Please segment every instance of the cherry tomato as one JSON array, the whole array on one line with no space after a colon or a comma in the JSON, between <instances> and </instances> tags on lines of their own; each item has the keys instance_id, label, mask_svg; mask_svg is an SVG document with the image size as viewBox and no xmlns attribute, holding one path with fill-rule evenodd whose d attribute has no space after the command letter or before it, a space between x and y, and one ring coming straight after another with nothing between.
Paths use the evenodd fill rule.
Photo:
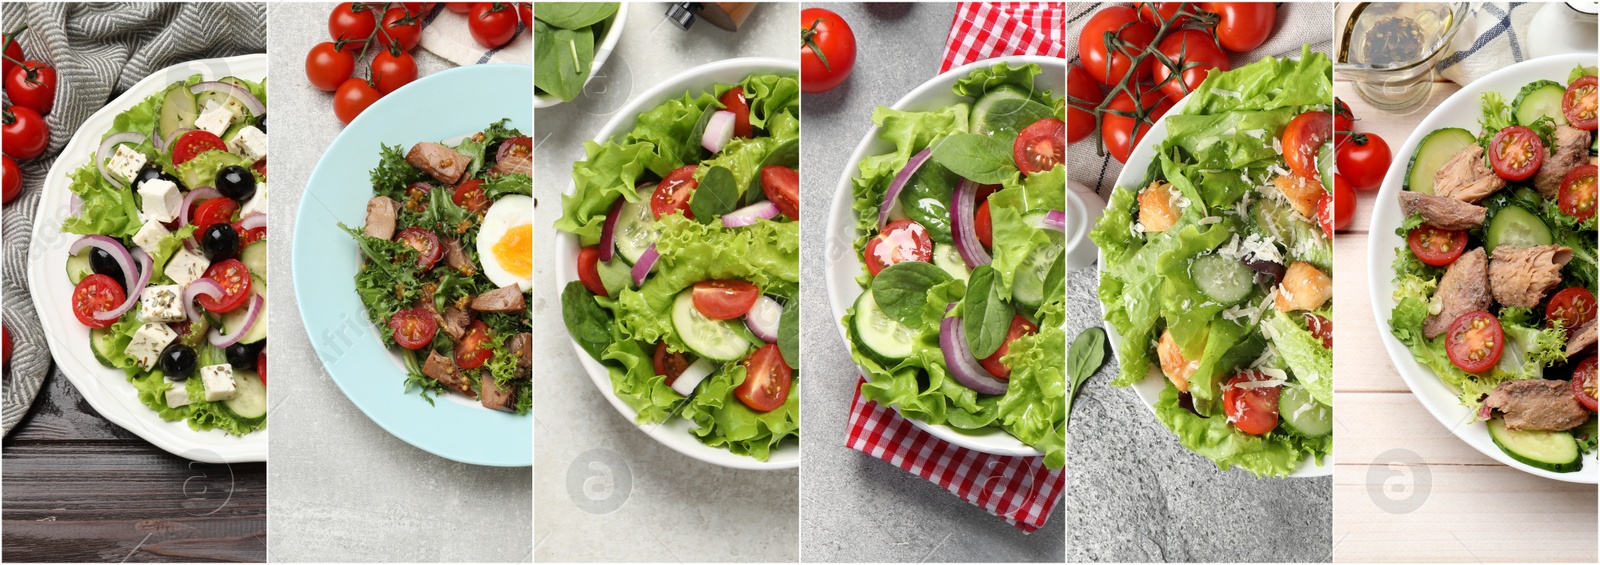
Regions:
<instances>
[{"instance_id":1,"label":"cherry tomato","mask_svg":"<svg viewBox=\"0 0 1600 565\"><path fill-rule=\"evenodd\" d=\"M992 223L991 214L988 202L985 200L978 205L974 215L974 226L977 238L984 247L992 249Z\"/></svg>"},{"instance_id":2,"label":"cherry tomato","mask_svg":"<svg viewBox=\"0 0 1600 565\"><path fill-rule=\"evenodd\" d=\"M983 368L994 376L1002 380L1009 380L1011 368L1002 362L1001 358L1009 353L1009 345L1015 340L1020 337L1037 333L1037 327L1021 315L1015 315L1009 327L1008 332L1001 346L990 356L980 360L980 364Z\"/></svg>"},{"instance_id":3,"label":"cherry tomato","mask_svg":"<svg viewBox=\"0 0 1600 565\"><path fill-rule=\"evenodd\" d=\"M734 395L750 409L760 412L769 412L783 406L789 396L792 380L792 370L783 359L777 344L767 344L759 349L743 362L746 367L745 380L734 390Z\"/></svg>"},{"instance_id":4,"label":"cherry tomato","mask_svg":"<svg viewBox=\"0 0 1600 565\"><path fill-rule=\"evenodd\" d=\"M1592 412L1600 408L1600 402L1597 399L1597 377L1597 358L1591 355L1579 361L1573 374L1571 382L1571 386L1574 396L1584 408Z\"/></svg>"},{"instance_id":5,"label":"cherry tomato","mask_svg":"<svg viewBox=\"0 0 1600 565\"><path fill-rule=\"evenodd\" d=\"M1354 117L1347 104L1335 97L1333 112L1333 133L1336 143L1343 143L1354 131Z\"/></svg>"},{"instance_id":6,"label":"cherry tomato","mask_svg":"<svg viewBox=\"0 0 1600 565\"><path fill-rule=\"evenodd\" d=\"M694 219L694 215L690 209L690 199L698 185L698 181L692 177L698 165L690 164L679 168L668 174L657 186L652 195L651 206L652 211L657 219L673 213L680 212L689 219Z\"/></svg>"},{"instance_id":7,"label":"cherry tomato","mask_svg":"<svg viewBox=\"0 0 1600 565\"><path fill-rule=\"evenodd\" d=\"M1123 52L1141 53L1147 50L1157 35L1156 29L1150 25L1138 21L1137 14L1133 8L1125 6L1111 6L1101 10L1089 19L1079 37L1079 52L1085 68L1094 79L1104 85L1113 85L1121 83L1128 77L1140 78L1148 75L1153 58L1145 57L1135 69L1132 59ZM1107 45L1105 39L1109 32L1120 44Z\"/></svg>"},{"instance_id":8,"label":"cherry tomato","mask_svg":"<svg viewBox=\"0 0 1600 565\"><path fill-rule=\"evenodd\" d=\"M694 305L699 312L709 318L716 320L727 320L744 316L761 296L759 288L754 284L740 280L708 280L694 283L691 297Z\"/></svg>"},{"instance_id":9,"label":"cherry tomato","mask_svg":"<svg viewBox=\"0 0 1600 565\"><path fill-rule=\"evenodd\" d=\"M437 333L438 325L431 312L424 307L419 306L398 311L389 321L388 325L397 344L407 349L414 350L422 349L430 344Z\"/></svg>"},{"instance_id":10,"label":"cherry tomato","mask_svg":"<svg viewBox=\"0 0 1600 565\"><path fill-rule=\"evenodd\" d=\"M9 74L10 70L17 65L12 61L21 61L25 59L24 55L19 42L13 37L5 35L0 35L0 42L4 42L4 56L3 65L0 65L0 77Z\"/></svg>"},{"instance_id":11,"label":"cherry tomato","mask_svg":"<svg viewBox=\"0 0 1600 565\"><path fill-rule=\"evenodd\" d=\"M1600 168L1592 164L1585 164L1575 168L1564 177L1560 189L1558 202L1561 209L1566 214L1585 222L1596 214L1596 182L1597 172Z\"/></svg>"},{"instance_id":12,"label":"cherry tomato","mask_svg":"<svg viewBox=\"0 0 1600 565\"><path fill-rule=\"evenodd\" d=\"M464 369L474 369L480 367L492 357L494 352L493 344L489 337L489 328L480 320L474 320L470 326L467 333L456 346L454 360L457 367Z\"/></svg>"},{"instance_id":13,"label":"cherry tomato","mask_svg":"<svg viewBox=\"0 0 1600 565\"><path fill-rule=\"evenodd\" d=\"M409 52L415 48L420 40L421 27L418 15L414 15L405 7L396 6L387 10L384 14L381 24L384 35L388 37L391 45L397 45L401 50Z\"/></svg>"},{"instance_id":14,"label":"cherry tomato","mask_svg":"<svg viewBox=\"0 0 1600 565\"><path fill-rule=\"evenodd\" d=\"M1487 311L1479 310L1460 315L1450 325L1445 338L1445 346L1447 355L1453 364L1465 371L1472 373L1477 373L1489 370L1497 364L1503 352L1504 346L1504 338L1503 329L1498 319Z\"/></svg>"},{"instance_id":15,"label":"cherry tomato","mask_svg":"<svg viewBox=\"0 0 1600 565\"><path fill-rule=\"evenodd\" d=\"M334 112L337 118L344 124L348 124L352 121L362 112L383 95L364 80L359 78L350 78L340 85L334 96Z\"/></svg>"},{"instance_id":16,"label":"cherry tomato","mask_svg":"<svg viewBox=\"0 0 1600 565\"><path fill-rule=\"evenodd\" d=\"M267 374L265 348L258 355L256 363L256 370L258 377L261 381L264 387L267 383Z\"/></svg>"},{"instance_id":17,"label":"cherry tomato","mask_svg":"<svg viewBox=\"0 0 1600 565\"><path fill-rule=\"evenodd\" d=\"M1020 131L1013 143L1013 154L1016 164L1021 172L1027 175L1048 171L1064 163L1066 147L1066 126L1061 120L1050 117L1038 120Z\"/></svg>"},{"instance_id":18,"label":"cherry tomato","mask_svg":"<svg viewBox=\"0 0 1600 565\"><path fill-rule=\"evenodd\" d=\"M396 49L391 50L380 50L373 56L371 64L371 76L377 90L382 94L388 94L417 79L417 66L412 56L408 53Z\"/></svg>"},{"instance_id":19,"label":"cherry tomato","mask_svg":"<svg viewBox=\"0 0 1600 565\"><path fill-rule=\"evenodd\" d=\"M174 165L180 165L208 151L227 151L227 147L220 137L207 131L199 130L194 130L181 135L171 149L172 153L172 161Z\"/></svg>"},{"instance_id":20,"label":"cherry tomato","mask_svg":"<svg viewBox=\"0 0 1600 565\"><path fill-rule=\"evenodd\" d=\"M1410 230L1407 239L1409 249L1424 263L1433 266L1444 266L1452 263L1463 254L1468 245L1468 235L1466 231L1455 231L1445 230L1426 224L1424 224Z\"/></svg>"},{"instance_id":21,"label":"cherry tomato","mask_svg":"<svg viewBox=\"0 0 1600 565\"><path fill-rule=\"evenodd\" d=\"M1304 316L1308 330L1313 336L1321 341L1324 348L1331 349L1333 342L1333 325L1330 320L1322 316L1305 311Z\"/></svg>"},{"instance_id":22,"label":"cherry tomato","mask_svg":"<svg viewBox=\"0 0 1600 565\"><path fill-rule=\"evenodd\" d=\"M1101 119L1101 133L1106 149L1118 162L1125 163L1133 148L1151 128L1154 123L1172 107L1173 103L1161 92L1146 84L1140 84L1131 88L1138 92L1140 103L1136 106L1132 97L1126 92L1118 93L1108 107L1108 110L1134 113L1140 113L1141 107L1146 117L1142 120L1106 112ZM1137 125L1137 137L1133 131Z\"/></svg>"},{"instance_id":23,"label":"cherry tomato","mask_svg":"<svg viewBox=\"0 0 1600 565\"><path fill-rule=\"evenodd\" d=\"M723 93L719 100L726 110L732 112L735 117L734 133L735 137L748 138L753 136L753 128L750 122L750 108L741 86L736 86Z\"/></svg>"},{"instance_id":24,"label":"cherry tomato","mask_svg":"<svg viewBox=\"0 0 1600 565\"><path fill-rule=\"evenodd\" d=\"M530 29L533 27L534 17L532 11L532 2L517 2L516 5L519 19L525 27Z\"/></svg>"},{"instance_id":25,"label":"cherry tomato","mask_svg":"<svg viewBox=\"0 0 1600 565\"><path fill-rule=\"evenodd\" d=\"M801 13L801 63L802 91L806 93L819 93L831 90L846 80L852 72L857 56L857 43L852 30L846 21L835 12L821 8L806 8Z\"/></svg>"},{"instance_id":26,"label":"cherry tomato","mask_svg":"<svg viewBox=\"0 0 1600 565\"><path fill-rule=\"evenodd\" d=\"M1575 128L1583 130L1593 131L1597 129L1597 85L1600 85L1600 79L1593 75L1586 75L1573 82L1569 85L1563 98L1563 113L1570 125Z\"/></svg>"},{"instance_id":27,"label":"cherry tomato","mask_svg":"<svg viewBox=\"0 0 1600 565\"><path fill-rule=\"evenodd\" d=\"M1557 325L1570 330L1578 328L1595 319L1597 312L1597 300L1593 293L1582 287L1569 287L1558 292L1551 298L1547 306L1545 316L1547 323L1553 326Z\"/></svg>"},{"instance_id":28,"label":"cherry tomato","mask_svg":"<svg viewBox=\"0 0 1600 565\"><path fill-rule=\"evenodd\" d=\"M235 201L229 198L213 198L204 201L193 208L191 223L196 226L196 235L203 234L206 229L213 224L226 223L231 224L233 220L233 215L240 210L241 206Z\"/></svg>"},{"instance_id":29,"label":"cherry tomato","mask_svg":"<svg viewBox=\"0 0 1600 565\"><path fill-rule=\"evenodd\" d=\"M1316 162L1318 152L1323 144L1332 138L1333 124L1332 114L1320 110L1299 114L1286 125L1281 139L1285 161L1294 173L1305 178L1314 179L1320 178Z\"/></svg>"},{"instance_id":30,"label":"cherry tomato","mask_svg":"<svg viewBox=\"0 0 1600 565\"><path fill-rule=\"evenodd\" d=\"M600 254L599 246L582 247L577 257L577 264L579 279L582 285L597 296L610 297L598 272L598 266Z\"/></svg>"},{"instance_id":31,"label":"cherry tomato","mask_svg":"<svg viewBox=\"0 0 1600 565\"><path fill-rule=\"evenodd\" d=\"M3 172L0 172L0 182L3 182L3 196L0 196L0 203L8 203L20 195L23 181L19 166L8 156L3 157Z\"/></svg>"},{"instance_id":32,"label":"cherry tomato","mask_svg":"<svg viewBox=\"0 0 1600 565\"><path fill-rule=\"evenodd\" d=\"M784 166L771 165L765 167L761 170L760 179L762 189L767 198L777 206L781 213L793 220L799 220L798 212L800 199L799 194L799 177L797 172Z\"/></svg>"},{"instance_id":33,"label":"cherry tomato","mask_svg":"<svg viewBox=\"0 0 1600 565\"><path fill-rule=\"evenodd\" d=\"M691 363L682 352L670 352L665 342L658 342L654 350L653 359L653 367L656 373L665 377L665 383L670 387Z\"/></svg>"},{"instance_id":34,"label":"cherry tomato","mask_svg":"<svg viewBox=\"0 0 1600 565\"><path fill-rule=\"evenodd\" d=\"M1223 388L1223 407L1228 421L1242 432L1253 435L1261 435L1271 432L1277 427L1279 419L1279 396L1281 392L1281 386L1250 386L1254 383L1270 380L1268 376L1258 371L1251 370L1238 373L1232 377Z\"/></svg>"},{"instance_id":35,"label":"cherry tomato","mask_svg":"<svg viewBox=\"0 0 1600 565\"><path fill-rule=\"evenodd\" d=\"M1340 142L1336 141L1336 160L1338 173L1351 183L1352 188L1359 191L1366 191L1378 189L1391 164L1392 154L1389 145L1378 134L1364 133L1349 136L1347 140Z\"/></svg>"},{"instance_id":36,"label":"cherry tomato","mask_svg":"<svg viewBox=\"0 0 1600 565\"><path fill-rule=\"evenodd\" d=\"M932 260L932 241L925 227L911 220L896 220L885 225L878 235L867 241L863 254L865 262L871 274L875 276L887 266L906 261L919 261L928 262Z\"/></svg>"},{"instance_id":37,"label":"cherry tomato","mask_svg":"<svg viewBox=\"0 0 1600 565\"><path fill-rule=\"evenodd\" d=\"M1316 205L1317 223L1327 237L1333 237L1335 233L1334 217L1335 213L1334 207L1335 205L1334 200L1331 194L1323 194L1318 200Z\"/></svg>"},{"instance_id":38,"label":"cherry tomato","mask_svg":"<svg viewBox=\"0 0 1600 565\"><path fill-rule=\"evenodd\" d=\"M333 42L322 42L313 47L307 54L305 65L308 80L315 87L324 91L333 92L345 81L352 76L354 69L354 56L349 52L337 49Z\"/></svg>"},{"instance_id":39,"label":"cherry tomato","mask_svg":"<svg viewBox=\"0 0 1600 565\"><path fill-rule=\"evenodd\" d=\"M215 299L207 295L200 295L196 298L201 306L214 313L225 313L245 305L252 294L252 277L247 267L237 259L228 259L212 265L206 272L204 276L213 280L222 288L224 295L221 299Z\"/></svg>"},{"instance_id":40,"label":"cherry tomato","mask_svg":"<svg viewBox=\"0 0 1600 565\"><path fill-rule=\"evenodd\" d=\"M466 14L470 12L475 3L473 2L445 2L446 8L453 12L460 14Z\"/></svg>"},{"instance_id":41,"label":"cherry tomato","mask_svg":"<svg viewBox=\"0 0 1600 565\"><path fill-rule=\"evenodd\" d=\"M1152 64L1152 78L1170 100L1176 102L1197 88L1205 79L1209 68L1227 72L1231 67L1227 54L1218 46L1214 37L1204 31L1192 29L1183 29L1169 35L1158 45L1158 51L1172 61L1176 67L1169 67L1156 59ZM1183 69L1180 78L1169 80L1175 69Z\"/></svg>"},{"instance_id":42,"label":"cherry tomato","mask_svg":"<svg viewBox=\"0 0 1600 565\"><path fill-rule=\"evenodd\" d=\"M1165 22L1171 20L1169 28L1176 29L1191 19L1186 15L1173 21L1173 17L1188 3L1182 2L1138 2L1137 7L1139 20L1152 26L1158 28Z\"/></svg>"},{"instance_id":43,"label":"cherry tomato","mask_svg":"<svg viewBox=\"0 0 1600 565\"><path fill-rule=\"evenodd\" d=\"M488 205L487 198L482 187L483 181L474 179L463 183L454 190L451 201L458 206L471 211L478 212L486 211Z\"/></svg>"},{"instance_id":44,"label":"cherry tomato","mask_svg":"<svg viewBox=\"0 0 1600 565\"><path fill-rule=\"evenodd\" d=\"M5 91L13 104L31 109L41 115L49 114L53 106L57 88L57 74L55 69L41 62L35 61L25 61L5 73Z\"/></svg>"},{"instance_id":45,"label":"cherry tomato","mask_svg":"<svg viewBox=\"0 0 1600 565\"><path fill-rule=\"evenodd\" d=\"M10 338L9 330L0 325L0 365L8 366L12 356L13 344L11 336Z\"/></svg>"},{"instance_id":46,"label":"cherry tomato","mask_svg":"<svg viewBox=\"0 0 1600 565\"><path fill-rule=\"evenodd\" d=\"M1101 87L1081 65L1071 64L1068 71L1067 86L1068 97L1077 101L1069 100L1066 118L1068 143L1075 143L1086 138L1094 131L1096 124L1093 110L1103 102L1105 97Z\"/></svg>"},{"instance_id":47,"label":"cherry tomato","mask_svg":"<svg viewBox=\"0 0 1600 565\"><path fill-rule=\"evenodd\" d=\"M1245 52L1260 46L1271 35L1276 23L1276 4L1269 2L1201 2L1202 9L1220 15L1220 20L1216 27L1216 34L1224 49L1235 52Z\"/></svg>"},{"instance_id":48,"label":"cherry tomato","mask_svg":"<svg viewBox=\"0 0 1600 565\"><path fill-rule=\"evenodd\" d=\"M329 18L329 27L330 37L335 40L353 40L343 44L343 49L353 53L361 53L365 40L372 36L377 26L377 21L374 12L375 6L364 3L353 3L345 2L335 7Z\"/></svg>"},{"instance_id":49,"label":"cherry tomato","mask_svg":"<svg viewBox=\"0 0 1600 565\"><path fill-rule=\"evenodd\" d=\"M443 255L443 248L437 236L430 230L415 226L402 229L395 237L395 241L403 243L416 251L418 266L424 271L430 270Z\"/></svg>"},{"instance_id":50,"label":"cherry tomato","mask_svg":"<svg viewBox=\"0 0 1600 565\"><path fill-rule=\"evenodd\" d=\"M1513 125L1505 128L1496 133L1491 140L1489 151L1490 162L1496 174L1507 180L1517 181L1527 179L1539 170L1546 152L1544 144L1535 132L1526 127Z\"/></svg>"},{"instance_id":51,"label":"cherry tomato","mask_svg":"<svg viewBox=\"0 0 1600 565\"><path fill-rule=\"evenodd\" d=\"M106 328L116 322L117 318L102 320L94 319L93 314L112 311L121 305L126 299L125 292L117 281L105 274L91 274L83 279L75 286L71 299L74 314L83 325L93 328Z\"/></svg>"},{"instance_id":52,"label":"cherry tomato","mask_svg":"<svg viewBox=\"0 0 1600 565\"><path fill-rule=\"evenodd\" d=\"M499 48L515 37L518 28L516 8L510 4L498 2L480 2L474 4L468 15L468 28L475 41L485 48Z\"/></svg>"},{"instance_id":53,"label":"cherry tomato","mask_svg":"<svg viewBox=\"0 0 1600 565\"><path fill-rule=\"evenodd\" d=\"M239 248L242 249L252 243L265 240L267 231L265 227L259 227L248 229L243 228L240 222L234 222L233 225L239 236Z\"/></svg>"},{"instance_id":54,"label":"cherry tomato","mask_svg":"<svg viewBox=\"0 0 1600 565\"><path fill-rule=\"evenodd\" d=\"M20 160L27 160L38 156L48 148L50 137L48 126L40 115L31 109L19 106L14 106L4 111L3 118L3 129L0 129L0 142L4 147L4 154Z\"/></svg>"},{"instance_id":55,"label":"cherry tomato","mask_svg":"<svg viewBox=\"0 0 1600 565\"><path fill-rule=\"evenodd\" d=\"M1335 174L1333 192L1332 191L1334 214L1333 218L1335 230L1342 230L1350 224L1353 219L1356 205L1354 192L1341 174Z\"/></svg>"}]
</instances>

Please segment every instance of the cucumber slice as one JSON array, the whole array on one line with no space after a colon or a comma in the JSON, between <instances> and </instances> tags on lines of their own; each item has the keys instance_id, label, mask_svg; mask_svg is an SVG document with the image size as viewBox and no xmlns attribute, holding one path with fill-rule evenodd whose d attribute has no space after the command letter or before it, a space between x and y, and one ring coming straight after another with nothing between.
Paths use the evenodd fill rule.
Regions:
<instances>
[{"instance_id":1,"label":"cucumber slice","mask_svg":"<svg viewBox=\"0 0 1600 565\"><path fill-rule=\"evenodd\" d=\"M209 91L199 94L196 98L197 108L202 111L212 103L224 107L233 115L229 124L236 125L245 123L251 114L241 101L230 95L222 92ZM229 76L217 81L235 85L249 92L249 87L241 80L235 77Z\"/></svg>"},{"instance_id":2,"label":"cucumber slice","mask_svg":"<svg viewBox=\"0 0 1600 565\"><path fill-rule=\"evenodd\" d=\"M653 185L639 191L639 202L625 202L621 208L615 229L614 238L617 251L630 265L637 262L639 258L654 242L658 235L653 214L649 204L653 191Z\"/></svg>"},{"instance_id":3,"label":"cucumber slice","mask_svg":"<svg viewBox=\"0 0 1600 565\"><path fill-rule=\"evenodd\" d=\"M239 259L245 266L252 275L260 275L264 276L267 272L268 257L267 256L267 242L263 240L251 243L243 248L239 254Z\"/></svg>"},{"instance_id":4,"label":"cucumber slice","mask_svg":"<svg viewBox=\"0 0 1600 565\"><path fill-rule=\"evenodd\" d=\"M1332 416L1330 408L1316 401L1307 389L1301 386L1287 386L1282 389L1279 400L1279 411L1282 418L1282 425L1286 428L1307 437L1322 437L1332 432Z\"/></svg>"},{"instance_id":5,"label":"cucumber slice","mask_svg":"<svg viewBox=\"0 0 1600 565\"><path fill-rule=\"evenodd\" d=\"M1521 125L1529 126L1543 117L1550 117L1556 125L1566 125L1567 121L1562 108L1566 89L1554 81L1540 80L1525 85L1514 100L1512 107L1516 122Z\"/></svg>"},{"instance_id":6,"label":"cucumber slice","mask_svg":"<svg viewBox=\"0 0 1600 565\"><path fill-rule=\"evenodd\" d=\"M1254 272L1239 261L1211 253L1196 257L1190 264L1190 275L1201 292L1212 299L1225 304L1234 304L1245 298L1255 289Z\"/></svg>"},{"instance_id":7,"label":"cucumber slice","mask_svg":"<svg viewBox=\"0 0 1600 565\"><path fill-rule=\"evenodd\" d=\"M93 328L90 330L91 344L91 349L96 360L104 366L111 368L116 368L109 360L110 356L125 352L113 352L114 347L113 342L116 337L108 328Z\"/></svg>"},{"instance_id":8,"label":"cucumber slice","mask_svg":"<svg viewBox=\"0 0 1600 565\"><path fill-rule=\"evenodd\" d=\"M911 357L913 351L912 344L917 335L914 330L888 317L878 306L870 288L860 295L855 303L852 327L856 342L866 349L867 355L884 362L891 363Z\"/></svg>"},{"instance_id":9,"label":"cucumber slice","mask_svg":"<svg viewBox=\"0 0 1600 565\"><path fill-rule=\"evenodd\" d=\"M158 132L164 140L169 139L176 130L193 127L199 113L198 106L195 98L184 84L171 86L165 94L159 112L157 127Z\"/></svg>"},{"instance_id":10,"label":"cucumber slice","mask_svg":"<svg viewBox=\"0 0 1600 565\"><path fill-rule=\"evenodd\" d=\"M1324 187L1330 188L1334 186L1336 171L1336 161L1333 142L1329 141L1324 143L1319 150L1316 161L1316 165L1319 172L1319 177Z\"/></svg>"},{"instance_id":11,"label":"cucumber slice","mask_svg":"<svg viewBox=\"0 0 1600 565\"><path fill-rule=\"evenodd\" d=\"M264 303L256 321L240 340L241 344L257 343L267 338L267 307ZM233 335L233 333L242 329L248 313L248 306L239 307L222 315L221 323L227 335ZM252 284L252 291L265 299L263 285Z\"/></svg>"},{"instance_id":12,"label":"cucumber slice","mask_svg":"<svg viewBox=\"0 0 1600 565\"><path fill-rule=\"evenodd\" d=\"M1052 109L1032 99L1029 93L1018 87L1008 84L998 86L990 90L973 104L969 126L972 133L1013 137L1022 129L1041 119L1054 116Z\"/></svg>"},{"instance_id":13,"label":"cucumber slice","mask_svg":"<svg viewBox=\"0 0 1600 565\"><path fill-rule=\"evenodd\" d=\"M1429 133L1420 143L1408 166L1404 190L1432 195L1436 173L1447 162L1462 150L1476 143L1475 136L1463 128L1445 128Z\"/></svg>"},{"instance_id":14,"label":"cucumber slice","mask_svg":"<svg viewBox=\"0 0 1600 565\"><path fill-rule=\"evenodd\" d=\"M65 263L66 271L70 281L75 285L88 276L93 273L90 257L92 249L86 248L74 255L69 255Z\"/></svg>"},{"instance_id":15,"label":"cucumber slice","mask_svg":"<svg viewBox=\"0 0 1600 565\"><path fill-rule=\"evenodd\" d=\"M698 355L715 361L726 362L741 359L752 350L750 341L733 328L731 322L710 319L701 313L693 304L691 288L680 292L674 302L672 313L672 323L679 337L689 349Z\"/></svg>"},{"instance_id":16,"label":"cucumber slice","mask_svg":"<svg viewBox=\"0 0 1600 565\"><path fill-rule=\"evenodd\" d=\"M952 244L936 244L933 252L933 263L958 280L966 281L970 275L970 271Z\"/></svg>"},{"instance_id":17,"label":"cucumber slice","mask_svg":"<svg viewBox=\"0 0 1600 565\"><path fill-rule=\"evenodd\" d=\"M1538 217L1520 206L1510 205L1496 212L1494 217L1490 219L1485 238L1485 249L1492 254L1493 250L1500 245L1510 245L1520 247L1552 244L1553 238L1547 225Z\"/></svg>"},{"instance_id":18,"label":"cucumber slice","mask_svg":"<svg viewBox=\"0 0 1600 565\"><path fill-rule=\"evenodd\" d=\"M256 420L265 417L267 409L266 391L258 376L254 371L234 369L233 378L236 390L233 398L224 401L227 408L240 417L249 420Z\"/></svg>"},{"instance_id":19,"label":"cucumber slice","mask_svg":"<svg viewBox=\"0 0 1600 565\"><path fill-rule=\"evenodd\" d=\"M1570 433L1551 431L1515 431L1507 429L1502 419L1496 418L1487 421L1489 434L1494 443L1515 460L1545 470L1561 473L1578 471L1582 467L1581 454L1576 441Z\"/></svg>"},{"instance_id":20,"label":"cucumber slice","mask_svg":"<svg viewBox=\"0 0 1600 565\"><path fill-rule=\"evenodd\" d=\"M1050 268L1063 251L1062 247L1049 242L1039 244L1028 254L1017 268L1012 281L1012 297L1029 312L1037 311L1046 296L1045 280L1048 276Z\"/></svg>"}]
</instances>

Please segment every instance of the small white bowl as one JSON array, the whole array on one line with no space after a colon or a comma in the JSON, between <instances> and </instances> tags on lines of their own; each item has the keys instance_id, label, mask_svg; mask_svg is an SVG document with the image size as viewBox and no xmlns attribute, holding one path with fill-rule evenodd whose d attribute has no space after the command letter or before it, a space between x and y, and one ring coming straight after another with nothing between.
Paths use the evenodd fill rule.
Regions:
<instances>
[{"instance_id":1,"label":"small white bowl","mask_svg":"<svg viewBox=\"0 0 1600 565\"><path fill-rule=\"evenodd\" d=\"M599 47L596 51L589 77L585 81L585 86L597 75L610 56L621 37L629 7L629 3L621 3L606 32L605 36L600 39ZM541 94L535 88L534 105L535 109L543 108L557 105L565 102L556 96Z\"/></svg>"}]
</instances>

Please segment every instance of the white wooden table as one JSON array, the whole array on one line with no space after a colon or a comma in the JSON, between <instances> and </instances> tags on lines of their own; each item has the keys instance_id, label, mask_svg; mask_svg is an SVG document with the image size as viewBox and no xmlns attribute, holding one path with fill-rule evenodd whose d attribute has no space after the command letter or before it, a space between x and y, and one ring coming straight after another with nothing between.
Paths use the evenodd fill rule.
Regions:
<instances>
[{"instance_id":1,"label":"white wooden table","mask_svg":"<svg viewBox=\"0 0 1600 565\"><path fill-rule=\"evenodd\" d=\"M1336 344L1335 420L1337 437L1334 494L1334 552L1336 561L1569 562L1595 562L1597 554L1597 487L1566 483L1533 476L1500 464L1461 441L1431 416L1415 398L1384 352L1368 292L1367 252L1370 221L1376 193L1358 193L1355 219L1335 240ZM1417 124L1437 105L1459 89L1454 83L1436 83L1429 101L1419 110L1403 115L1386 114L1367 105L1347 82L1336 82L1335 93L1355 113L1357 131L1377 133L1397 152ZM1396 166L1404 166L1410 156L1395 155Z\"/></svg>"}]
</instances>

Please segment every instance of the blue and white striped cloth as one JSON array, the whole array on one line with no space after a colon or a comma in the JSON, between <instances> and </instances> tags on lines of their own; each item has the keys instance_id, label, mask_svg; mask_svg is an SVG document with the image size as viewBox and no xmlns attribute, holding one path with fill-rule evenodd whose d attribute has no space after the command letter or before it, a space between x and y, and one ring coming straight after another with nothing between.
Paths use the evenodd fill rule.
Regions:
<instances>
[{"instance_id":1,"label":"blue and white striped cloth","mask_svg":"<svg viewBox=\"0 0 1600 565\"><path fill-rule=\"evenodd\" d=\"M1536 57L1571 50L1569 45L1554 36L1563 32L1586 37L1587 51L1593 51L1595 44L1594 16L1582 14L1562 2L1486 2L1481 4L1452 42L1455 51L1440 61L1436 69L1444 78L1463 85L1499 69ZM1554 10L1541 18L1542 22L1534 23L1542 10ZM1552 29L1556 26L1571 26L1566 30ZM1536 34L1529 31L1535 24L1539 27Z\"/></svg>"},{"instance_id":2,"label":"blue and white striped cloth","mask_svg":"<svg viewBox=\"0 0 1600 565\"><path fill-rule=\"evenodd\" d=\"M474 40L468 27L466 14L458 14L447 9L442 1L423 20L423 29L420 41L420 47L460 66L488 63L505 63L531 65L533 57L532 32L519 24L519 32L511 42L497 49L486 49Z\"/></svg>"}]
</instances>

